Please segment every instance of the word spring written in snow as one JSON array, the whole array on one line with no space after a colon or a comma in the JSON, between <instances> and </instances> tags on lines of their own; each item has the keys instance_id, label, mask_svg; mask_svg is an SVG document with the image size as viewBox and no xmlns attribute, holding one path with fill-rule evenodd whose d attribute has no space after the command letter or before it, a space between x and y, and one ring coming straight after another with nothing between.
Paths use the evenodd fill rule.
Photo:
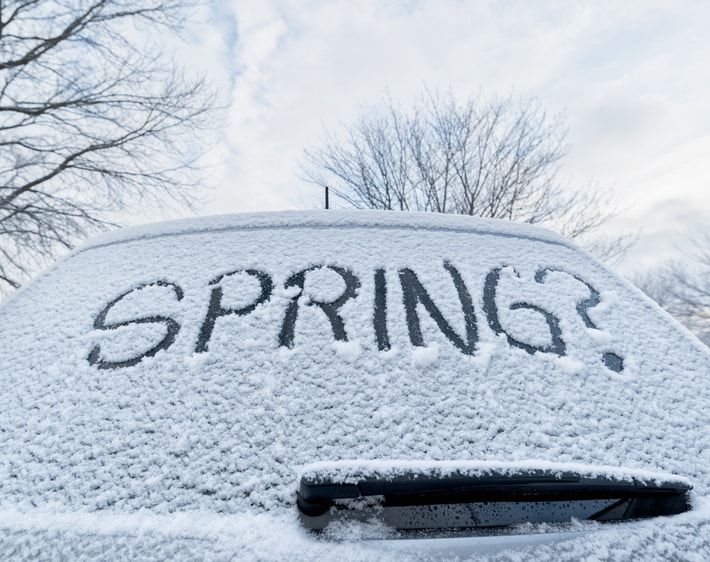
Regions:
<instances>
[{"instance_id":1,"label":"word spring written in snow","mask_svg":"<svg viewBox=\"0 0 710 562\"><path fill-rule=\"evenodd\" d=\"M360 280L351 270L335 265L317 265L299 271L289 276L283 286L291 290L278 335L278 346L293 349L300 306L312 306L320 309L329 323L334 340L344 342L349 341L345 322L340 312L345 303L357 297L361 286ZM459 334L446 319L415 272L409 268L398 269L398 274L409 339L413 347L425 346L420 324L420 305L429 315L446 338L464 355L474 355L479 337L477 319L472 297L457 268L448 261L442 265L450 276L464 320L464 334ZM227 316L246 316L271 299L274 289L273 277L267 272L255 269L239 269L218 276L209 283L210 290L209 303L194 344L194 353L207 352L218 319ZM93 328L100 331L109 331L133 325L156 324L165 326L165 335L158 343L127 360L111 361L103 358L100 344L94 345L88 356L88 362L100 369L113 369L133 366L163 350L167 350L175 341L182 325L174 318L166 315L154 315L116 322L107 322L107 317L112 308L132 293L150 287L157 287L172 291L177 301L182 301L185 291L176 283L165 279L134 286L109 302L94 319ZM531 353L549 353L561 356L566 355L566 345L561 332L559 318L535 304L520 301L510 304L510 310L527 309L540 314L547 324L550 340L548 345L534 345L515 338L501 325L498 305L496 301L498 284L504 267L496 267L486 274L483 291L483 314L488 325L495 334L504 336L509 345ZM374 303L372 322L375 342L379 351L389 351L387 275L382 268L374 270ZM333 300L300 299L308 273L323 269L335 272L344 281L344 290ZM236 275L245 275L255 279L259 286L258 296L248 304L233 308L224 305L224 290L221 283L224 279ZM557 272L569 275L587 287L590 296L575 303L577 313L588 328L597 328L587 311L601 302L599 292L588 283L576 275L552 268L544 268L537 271L534 278L537 283L544 283L549 272ZM606 352L601 359L608 368L619 373L623 368L623 358L612 352Z\"/></svg>"}]
</instances>

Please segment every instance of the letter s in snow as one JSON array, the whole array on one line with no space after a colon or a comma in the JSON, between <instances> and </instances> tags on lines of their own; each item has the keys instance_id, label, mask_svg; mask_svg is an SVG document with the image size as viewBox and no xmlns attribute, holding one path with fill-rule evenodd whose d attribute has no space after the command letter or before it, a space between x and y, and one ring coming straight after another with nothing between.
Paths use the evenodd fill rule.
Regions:
<instances>
[{"instance_id":1,"label":"letter s in snow","mask_svg":"<svg viewBox=\"0 0 710 562\"><path fill-rule=\"evenodd\" d=\"M166 331L165 335L156 345L134 357L123 361L106 361L101 356L101 348L98 344L93 347L87 359L90 365L94 365L99 369L111 369L134 366L145 358L154 356L158 351L167 349L173 344L180 329L180 324L169 316L156 315L118 322L107 322L106 317L111 309L131 293L149 287L168 287L172 289L178 301L182 300L184 294L182 289L177 284L163 280L150 283L144 283L124 293L107 304L104 308L96 317L93 324L94 330L115 330L122 327L144 324L163 324Z\"/></svg>"}]
</instances>

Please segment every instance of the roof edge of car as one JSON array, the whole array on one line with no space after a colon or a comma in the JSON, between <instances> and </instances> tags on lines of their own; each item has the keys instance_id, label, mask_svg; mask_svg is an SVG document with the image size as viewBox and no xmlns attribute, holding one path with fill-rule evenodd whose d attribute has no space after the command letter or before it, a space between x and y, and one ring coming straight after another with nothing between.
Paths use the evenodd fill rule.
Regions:
<instances>
[{"instance_id":1,"label":"roof edge of car","mask_svg":"<svg viewBox=\"0 0 710 562\"><path fill-rule=\"evenodd\" d=\"M76 248L72 255L92 249L129 242L165 237L226 231L295 228L365 228L408 229L470 233L527 239L555 245L574 247L572 243L563 237L542 227L505 220L428 212L412 212L365 210L312 210L308 211L278 211L216 215L159 222L119 229L94 237Z\"/></svg>"}]
</instances>

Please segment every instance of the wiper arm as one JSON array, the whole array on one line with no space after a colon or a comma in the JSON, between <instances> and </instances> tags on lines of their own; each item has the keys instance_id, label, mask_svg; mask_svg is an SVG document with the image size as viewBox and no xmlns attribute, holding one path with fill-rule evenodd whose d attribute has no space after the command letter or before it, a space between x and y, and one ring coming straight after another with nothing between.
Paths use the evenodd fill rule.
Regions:
<instances>
[{"instance_id":1,"label":"wiper arm","mask_svg":"<svg viewBox=\"0 0 710 562\"><path fill-rule=\"evenodd\" d=\"M378 508L374 511L384 516L385 522L400 529L431 529L503 526L526 522L552 522L569 521L572 517L603 521L641 518L676 514L689 510L688 492L692 488L686 481L669 476L663 480L627 473L626 478L604 475L604 468L584 471L525 468L513 471L509 468L477 470L470 467L442 470L434 462L430 468L413 468L404 463L398 470L394 464L392 470L347 470L347 465L339 464L340 472L325 469L307 471L300 479L297 501L302 521L310 529L323 529L333 517L348 511Z\"/></svg>"}]
</instances>

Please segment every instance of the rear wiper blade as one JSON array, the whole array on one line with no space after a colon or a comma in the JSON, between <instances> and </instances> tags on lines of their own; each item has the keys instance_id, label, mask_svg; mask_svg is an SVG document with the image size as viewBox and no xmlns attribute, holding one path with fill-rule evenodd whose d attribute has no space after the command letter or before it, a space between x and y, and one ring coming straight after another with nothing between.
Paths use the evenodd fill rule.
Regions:
<instances>
[{"instance_id":1,"label":"rear wiper blade","mask_svg":"<svg viewBox=\"0 0 710 562\"><path fill-rule=\"evenodd\" d=\"M511 471L509 467L497 469L486 466L484 470L473 470L469 467L443 470L434 463L429 467L408 467L407 463L388 471L349 470L340 462L338 471L325 469L306 471L300 479L296 502L303 522L310 529L322 529L337 515L347 511L372 509L391 526L402 529L430 529L503 526L529 522L553 522L568 521L572 518L604 521L641 518L677 514L688 510L690 484L671 475L662 479L627 472L624 477L605 475L603 468L584 471L526 468Z\"/></svg>"}]
</instances>

